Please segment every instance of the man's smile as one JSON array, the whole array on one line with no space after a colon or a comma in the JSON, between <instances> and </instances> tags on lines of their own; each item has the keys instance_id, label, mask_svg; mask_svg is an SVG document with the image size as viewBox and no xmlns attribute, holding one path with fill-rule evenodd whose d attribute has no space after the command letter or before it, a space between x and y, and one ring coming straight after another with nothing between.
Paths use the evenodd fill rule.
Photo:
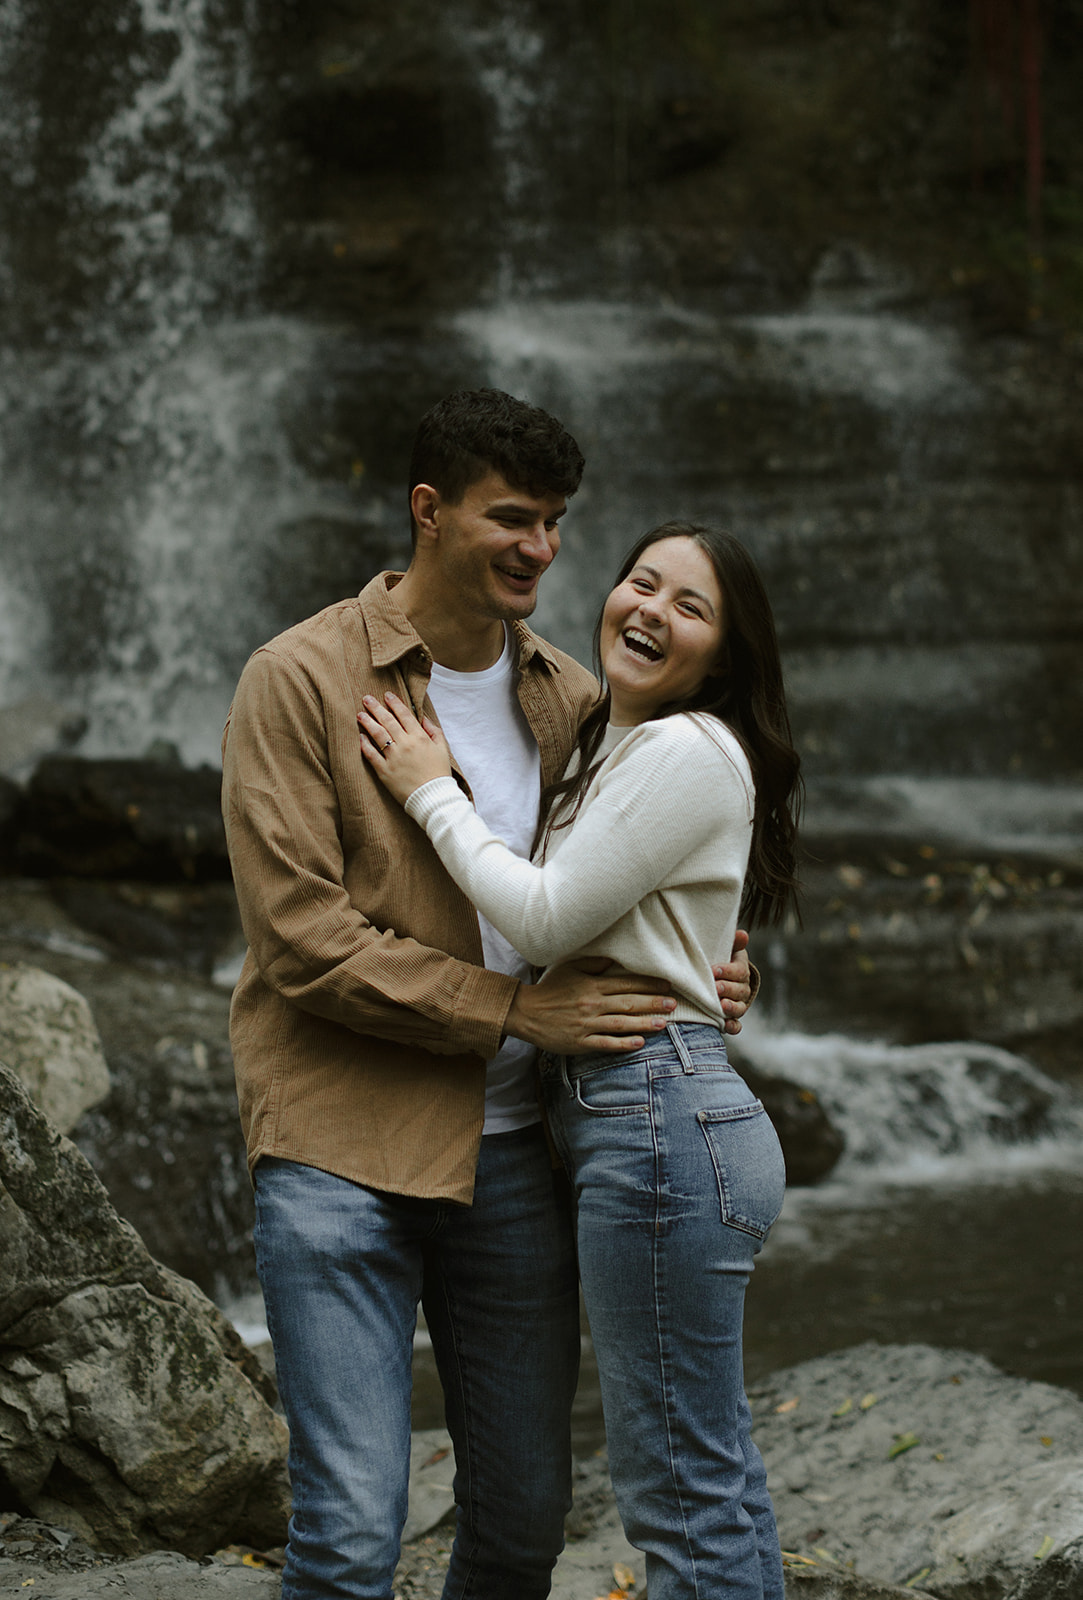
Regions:
<instances>
[{"instance_id":1,"label":"man's smile","mask_svg":"<svg viewBox=\"0 0 1083 1600\"><path fill-rule=\"evenodd\" d=\"M521 568L494 563L497 572L503 577L515 585L523 587L531 587L537 583L544 569Z\"/></svg>"}]
</instances>

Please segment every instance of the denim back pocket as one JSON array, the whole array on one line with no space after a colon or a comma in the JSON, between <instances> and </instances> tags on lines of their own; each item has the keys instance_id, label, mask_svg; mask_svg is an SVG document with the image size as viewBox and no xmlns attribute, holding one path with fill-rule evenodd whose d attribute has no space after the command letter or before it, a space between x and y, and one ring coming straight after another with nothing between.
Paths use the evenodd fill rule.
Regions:
<instances>
[{"instance_id":1,"label":"denim back pocket","mask_svg":"<svg viewBox=\"0 0 1083 1600\"><path fill-rule=\"evenodd\" d=\"M703 1131L716 1174L723 1222L763 1242L782 1208L785 1191L785 1163L776 1133L760 1101L753 1101L734 1108L698 1111L697 1119Z\"/></svg>"}]
</instances>

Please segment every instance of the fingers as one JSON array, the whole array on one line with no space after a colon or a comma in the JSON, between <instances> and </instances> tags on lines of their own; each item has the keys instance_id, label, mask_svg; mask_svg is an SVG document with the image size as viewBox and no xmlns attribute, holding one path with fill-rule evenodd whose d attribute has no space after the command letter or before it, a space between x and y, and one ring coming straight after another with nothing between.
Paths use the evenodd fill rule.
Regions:
<instances>
[{"instance_id":1,"label":"fingers","mask_svg":"<svg viewBox=\"0 0 1083 1600\"><path fill-rule=\"evenodd\" d=\"M438 736L438 731L431 722L426 729L419 723L409 706L396 695L390 692L385 697L386 705L382 705L372 695L363 696L364 710L357 713L358 726L361 732L363 752L373 764L386 757L387 752L398 742L424 732L430 740Z\"/></svg>"},{"instance_id":2,"label":"fingers","mask_svg":"<svg viewBox=\"0 0 1083 1600\"><path fill-rule=\"evenodd\" d=\"M420 726L410 707L395 694L387 692L384 705L370 695L363 696L364 713L359 713L359 718L363 716L393 737L399 734L417 731Z\"/></svg>"},{"instance_id":3,"label":"fingers","mask_svg":"<svg viewBox=\"0 0 1083 1600\"><path fill-rule=\"evenodd\" d=\"M738 971L732 966L720 966L712 969L720 996L725 996L734 999L748 1000L751 995L751 987L747 970Z\"/></svg>"},{"instance_id":4,"label":"fingers","mask_svg":"<svg viewBox=\"0 0 1083 1600\"><path fill-rule=\"evenodd\" d=\"M581 1050L567 1051L566 1054L627 1053L643 1048L646 1042L644 1036L618 1037L608 1034L597 1034L589 1036L585 1039Z\"/></svg>"},{"instance_id":5,"label":"fingers","mask_svg":"<svg viewBox=\"0 0 1083 1600\"><path fill-rule=\"evenodd\" d=\"M362 754L371 765L379 767L385 764L385 753L391 742L388 732L374 717L365 712L357 712L357 720Z\"/></svg>"},{"instance_id":6,"label":"fingers","mask_svg":"<svg viewBox=\"0 0 1083 1600\"><path fill-rule=\"evenodd\" d=\"M387 750L393 745L393 739L390 731L381 720L367 710L357 713L362 752L373 765L384 763Z\"/></svg>"},{"instance_id":7,"label":"fingers","mask_svg":"<svg viewBox=\"0 0 1083 1600\"><path fill-rule=\"evenodd\" d=\"M712 968L712 973L716 981L716 988L719 998L728 1014L730 1008L726 1003L731 1002L744 1010L752 998L748 967L742 963L730 963Z\"/></svg>"},{"instance_id":8,"label":"fingers","mask_svg":"<svg viewBox=\"0 0 1083 1600\"><path fill-rule=\"evenodd\" d=\"M676 1009L677 1000L660 992L648 993L631 992L622 988L600 985L585 1001L590 1010L598 1014L606 1027L621 1020L634 1019L637 1026L641 1026L643 1017L657 1017L660 1026L664 1024L671 1012Z\"/></svg>"},{"instance_id":9,"label":"fingers","mask_svg":"<svg viewBox=\"0 0 1083 1600\"><path fill-rule=\"evenodd\" d=\"M385 695L385 702L395 722L405 731L415 731L421 726L411 707L392 691L388 691ZM365 696L366 703L370 697Z\"/></svg>"},{"instance_id":10,"label":"fingers","mask_svg":"<svg viewBox=\"0 0 1083 1600\"><path fill-rule=\"evenodd\" d=\"M364 695L363 700L363 710L357 713L359 724L369 735L378 747L382 745L381 733L386 737L390 737L399 725L391 713L370 695Z\"/></svg>"},{"instance_id":11,"label":"fingers","mask_svg":"<svg viewBox=\"0 0 1083 1600\"><path fill-rule=\"evenodd\" d=\"M646 1032L651 1033L663 1030L667 1026L668 1017L666 1013L659 1010L656 1002L648 1007L644 1006L634 1011L626 1009L622 999L621 1010L606 1014L601 1011L589 1019L588 1026L597 1032L620 1037ZM675 1006L675 1002L667 1002L669 1010Z\"/></svg>"}]
</instances>

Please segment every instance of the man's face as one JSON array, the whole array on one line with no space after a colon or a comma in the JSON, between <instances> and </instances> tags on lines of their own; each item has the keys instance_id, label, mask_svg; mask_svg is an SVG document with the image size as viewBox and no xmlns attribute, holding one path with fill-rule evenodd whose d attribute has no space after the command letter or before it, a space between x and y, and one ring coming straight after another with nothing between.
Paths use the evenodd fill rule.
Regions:
<instances>
[{"instance_id":1,"label":"man's face","mask_svg":"<svg viewBox=\"0 0 1083 1600\"><path fill-rule=\"evenodd\" d=\"M564 497L556 494L533 495L509 485L499 473L493 470L467 488L460 503L454 506L433 493L431 524L436 536L431 545L434 578L441 584L447 606L492 621L511 621L528 617L536 607L538 583L559 550L560 538L558 523L566 508Z\"/></svg>"}]
</instances>

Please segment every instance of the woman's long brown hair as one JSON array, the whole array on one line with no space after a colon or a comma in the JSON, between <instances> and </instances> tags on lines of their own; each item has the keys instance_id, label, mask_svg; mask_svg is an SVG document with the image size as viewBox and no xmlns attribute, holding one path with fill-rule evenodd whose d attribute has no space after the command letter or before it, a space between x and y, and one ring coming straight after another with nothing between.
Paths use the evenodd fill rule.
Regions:
<instances>
[{"instance_id":1,"label":"woman's long brown hair","mask_svg":"<svg viewBox=\"0 0 1083 1600\"><path fill-rule=\"evenodd\" d=\"M738 737L750 762L756 795L751 847L740 918L750 925L781 922L789 909L798 915L797 830L803 796L799 757L793 745L774 620L762 578L748 550L732 535L698 524L671 521L644 534L625 557L615 583L619 585L637 565L647 548L661 540L677 537L692 539L712 562L723 596L724 634L722 667L707 677L691 697L660 708L659 717L687 711L707 712L725 723ZM598 753L609 718L609 694L604 692L579 726L576 748L579 756L570 774L547 786L542 795L537 845L575 820L589 784L601 763ZM600 646L602 615L593 632L594 669L601 680Z\"/></svg>"}]
</instances>

